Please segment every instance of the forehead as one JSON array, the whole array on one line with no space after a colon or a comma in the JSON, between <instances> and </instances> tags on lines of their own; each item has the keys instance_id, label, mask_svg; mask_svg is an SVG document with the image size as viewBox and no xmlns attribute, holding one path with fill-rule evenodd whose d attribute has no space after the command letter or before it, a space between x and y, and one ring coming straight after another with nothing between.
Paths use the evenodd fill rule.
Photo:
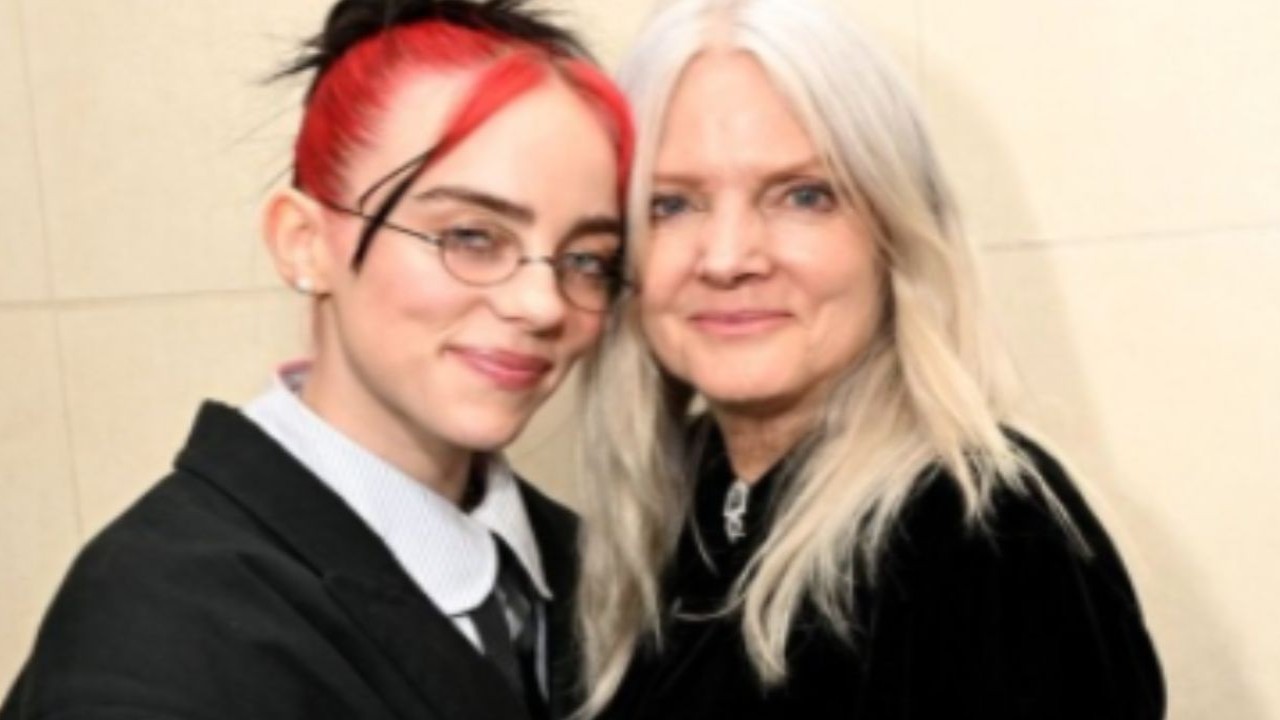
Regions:
<instances>
[{"instance_id":1,"label":"forehead","mask_svg":"<svg viewBox=\"0 0 1280 720\"><path fill-rule=\"evenodd\" d=\"M592 106L552 72L530 88L508 100L466 134L448 153L429 165L417 183L461 185L535 207L569 203L587 212L610 212L616 195L616 159L611 137ZM351 191L361 192L438 143L461 105L473 91L481 71L461 73L421 75L407 79L395 88L361 149L348 160L346 180Z\"/></svg>"},{"instance_id":2,"label":"forehead","mask_svg":"<svg viewBox=\"0 0 1280 720\"><path fill-rule=\"evenodd\" d=\"M779 90L758 60L748 52L735 50L714 50L701 53L686 67L673 91L659 138L657 164L659 171L680 172L713 166L768 169L772 166L812 159L816 154L812 139L789 101Z\"/></svg>"}]
</instances>

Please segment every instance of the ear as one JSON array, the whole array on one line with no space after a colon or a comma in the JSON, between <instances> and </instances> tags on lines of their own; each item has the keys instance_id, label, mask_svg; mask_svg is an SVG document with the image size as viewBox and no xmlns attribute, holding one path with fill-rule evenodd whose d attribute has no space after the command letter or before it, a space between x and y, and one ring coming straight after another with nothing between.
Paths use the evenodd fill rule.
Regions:
<instances>
[{"instance_id":1,"label":"ear","mask_svg":"<svg viewBox=\"0 0 1280 720\"><path fill-rule=\"evenodd\" d=\"M312 198L294 188L281 188L273 191L265 203L263 211L263 236L279 275L287 284L303 293L320 296L325 295L333 285L332 274L335 267L330 247L326 239L326 220L322 206Z\"/></svg>"}]
</instances>

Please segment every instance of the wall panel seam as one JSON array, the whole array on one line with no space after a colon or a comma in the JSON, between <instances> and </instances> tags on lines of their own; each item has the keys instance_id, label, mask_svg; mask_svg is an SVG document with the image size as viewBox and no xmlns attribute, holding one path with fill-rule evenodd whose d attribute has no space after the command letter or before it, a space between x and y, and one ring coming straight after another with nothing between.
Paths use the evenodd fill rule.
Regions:
<instances>
[{"instance_id":1,"label":"wall panel seam","mask_svg":"<svg viewBox=\"0 0 1280 720\"><path fill-rule=\"evenodd\" d=\"M143 307L152 307L168 303L207 300L231 297L257 297L266 298L289 294L289 290L282 286L257 288L217 289L175 292L164 292L130 295L106 295L95 297L82 297L59 299L48 301L0 301L0 311L51 309L57 311L70 311L127 305Z\"/></svg>"},{"instance_id":2,"label":"wall panel seam","mask_svg":"<svg viewBox=\"0 0 1280 720\"><path fill-rule=\"evenodd\" d=\"M57 355L57 366L56 370L64 427L65 448L71 471L72 512L77 538L81 544L86 541L84 515L81 470L76 450L75 433L72 417L66 369L68 365L64 332L63 309L54 309L55 350Z\"/></svg>"},{"instance_id":3,"label":"wall panel seam","mask_svg":"<svg viewBox=\"0 0 1280 720\"><path fill-rule=\"evenodd\" d=\"M1198 229L1141 232L1091 236L1026 238L980 243L979 247L982 252L999 253L1087 247L1097 247L1170 242L1203 241L1232 242L1254 241L1274 233L1280 239L1280 222L1232 226L1221 226Z\"/></svg>"},{"instance_id":4,"label":"wall panel seam","mask_svg":"<svg viewBox=\"0 0 1280 720\"><path fill-rule=\"evenodd\" d=\"M18 16L17 31L24 87L27 98L27 109L31 131L35 171L35 189L39 223L39 233L42 246L47 297L53 300L37 304L52 311L58 399L63 426L63 439L67 462L70 467L71 513L77 540L84 542L83 502L75 451L74 430L70 408L66 372L67 364L61 314L56 302L59 295L49 232L50 224L48 214L47 189L42 148L42 135L36 110L37 99L32 76L32 60L28 36L29 28L26 0L16 0L16 11Z\"/></svg>"},{"instance_id":5,"label":"wall panel seam","mask_svg":"<svg viewBox=\"0 0 1280 720\"><path fill-rule=\"evenodd\" d=\"M46 297L57 298L57 291L49 233L49 221L47 209L46 186L43 169L43 155L41 151L41 134L36 111L36 98L31 69L32 61L28 37L29 25L27 21L26 0L15 0L17 19L16 35L21 63L21 76L27 102L26 109L30 130L35 172L34 184L39 222L38 234L42 247Z\"/></svg>"}]
</instances>

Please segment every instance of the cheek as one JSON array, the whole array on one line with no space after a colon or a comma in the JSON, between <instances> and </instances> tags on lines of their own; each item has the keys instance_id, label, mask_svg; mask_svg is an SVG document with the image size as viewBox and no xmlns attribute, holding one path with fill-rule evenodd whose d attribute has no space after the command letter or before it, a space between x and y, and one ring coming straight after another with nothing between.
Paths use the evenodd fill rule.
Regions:
<instances>
[{"instance_id":1,"label":"cheek","mask_svg":"<svg viewBox=\"0 0 1280 720\"><path fill-rule=\"evenodd\" d=\"M672 312L668 304L663 302L653 302L646 297L640 302L637 315L639 329L645 344L663 367L678 376L685 377L688 370L689 353L692 338L682 334L684 330L678 315Z\"/></svg>"},{"instance_id":2,"label":"cheek","mask_svg":"<svg viewBox=\"0 0 1280 720\"><path fill-rule=\"evenodd\" d=\"M603 331L605 315L582 312L572 320L572 332L566 334L566 345L565 352L567 360L574 361L598 341Z\"/></svg>"},{"instance_id":3,"label":"cheek","mask_svg":"<svg viewBox=\"0 0 1280 720\"><path fill-rule=\"evenodd\" d=\"M814 354L829 357L842 364L854 361L865 349L877 331L883 311L880 279L875 267L866 267L856 273L847 273L831 278L832 283L826 286L832 291L821 298L815 299L818 322L814 339L817 344Z\"/></svg>"},{"instance_id":4,"label":"cheek","mask_svg":"<svg viewBox=\"0 0 1280 720\"><path fill-rule=\"evenodd\" d=\"M373 249L355 280L365 299L365 321L370 324L369 331L375 333L393 331L404 322L416 325L415 333L447 324L464 315L479 302L479 294L473 289L462 285L444 272L437 259L416 251L421 249L389 246ZM384 242L393 238L379 238Z\"/></svg>"},{"instance_id":5,"label":"cheek","mask_svg":"<svg viewBox=\"0 0 1280 720\"><path fill-rule=\"evenodd\" d=\"M651 257L644 267L644 272L641 276L641 285L636 298L638 318L646 334L652 336L655 330L661 329L662 322L677 313L680 282L678 275L660 264L661 258Z\"/></svg>"},{"instance_id":6,"label":"cheek","mask_svg":"<svg viewBox=\"0 0 1280 720\"><path fill-rule=\"evenodd\" d=\"M795 289L806 297L818 324L815 340L823 346L862 344L874 333L882 312L882 274L872 240L862 235L842 233L813 243L796 243L783 262L791 268Z\"/></svg>"},{"instance_id":7,"label":"cheek","mask_svg":"<svg viewBox=\"0 0 1280 720\"><path fill-rule=\"evenodd\" d=\"M650 241L639 262L640 294L642 312L646 314L658 313L675 305L678 300L678 293L683 285L692 275L693 263L690 252L684 251L676 238L660 238L655 235Z\"/></svg>"},{"instance_id":8,"label":"cheek","mask_svg":"<svg viewBox=\"0 0 1280 720\"><path fill-rule=\"evenodd\" d=\"M666 351L668 344L665 329L669 324L676 310L678 293L684 275L678 253L673 252L669 242L657 237L651 237L638 264L640 284L636 298L636 309L640 328L649 345L668 363L671 359Z\"/></svg>"}]
</instances>

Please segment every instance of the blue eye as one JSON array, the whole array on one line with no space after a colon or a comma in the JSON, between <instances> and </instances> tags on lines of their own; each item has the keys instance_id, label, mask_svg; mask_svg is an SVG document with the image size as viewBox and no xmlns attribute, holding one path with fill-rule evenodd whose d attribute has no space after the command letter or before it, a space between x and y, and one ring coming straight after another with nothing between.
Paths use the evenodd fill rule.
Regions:
<instances>
[{"instance_id":1,"label":"blue eye","mask_svg":"<svg viewBox=\"0 0 1280 720\"><path fill-rule=\"evenodd\" d=\"M563 270L583 276L594 277L606 277L613 274L617 262L614 256L591 252L567 252L560 256L558 263Z\"/></svg>"},{"instance_id":2,"label":"blue eye","mask_svg":"<svg viewBox=\"0 0 1280 720\"><path fill-rule=\"evenodd\" d=\"M827 183L807 183L788 188L785 198L786 204L794 208L821 211L832 210L836 204L836 197L832 188Z\"/></svg>"},{"instance_id":3,"label":"blue eye","mask_svg":"<svg viewBox=\"0 0 1280 720\"><path fill-rule=\"evenodd\" d=\"M668 194L655 194L650 201L650 218L655 221L670 218L688 210L690 206L688 199L680 195Z\"/></svg>"}]
</instances>

